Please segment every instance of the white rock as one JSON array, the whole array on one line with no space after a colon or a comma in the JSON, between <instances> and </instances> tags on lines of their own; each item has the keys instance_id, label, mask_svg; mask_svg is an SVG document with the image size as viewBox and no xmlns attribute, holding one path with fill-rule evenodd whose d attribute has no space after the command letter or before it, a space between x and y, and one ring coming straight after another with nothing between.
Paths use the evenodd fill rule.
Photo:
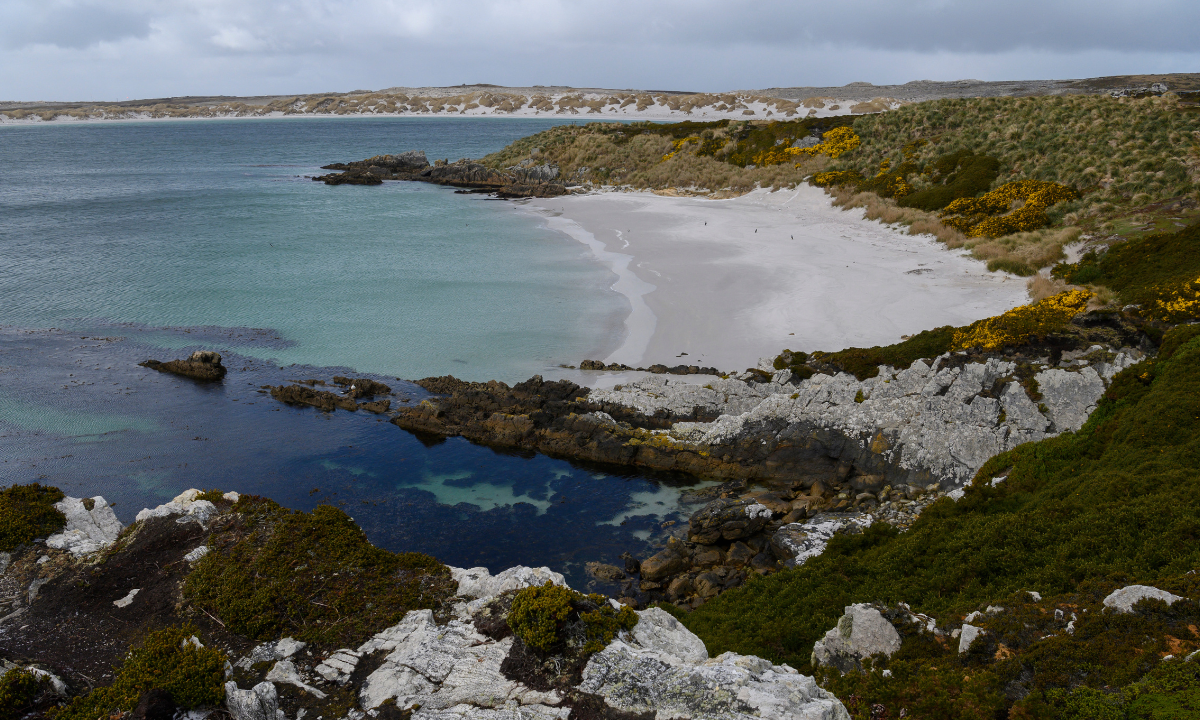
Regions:
<instances>
[{"instance_id":1,"label":"white rock","mask_svg":"<svg viewBox=\"0 0 1200 720\"><path fill-rule=\"evenodd\" d=\"M75 557L92 553L111 545L124 528L107 502L103 497L97 496L91 499L94 504L92 510L87 510L81 498L66 497L54 506L66 516L66 524L63 530L47 538L46 545L51 548L70 551Z\"/></svg>"},{"instance_id":2,"label":"white rock","mask_svg":"<svg viewBox=\"0 0 1200 720\"><path fill-rule=\"evenodd\" d=\"M786 567L797 567L804 564L807 560L820 555L834 535L852 526L856 526L864 529L872 524L873 518L869 515L855 515L828 513L819 513L813 517L801 523L794 523L783 526L772 536L771 543L777 554L789 557L783 562Z\"/></svg>"},{"instance_id":3,"label":"white rock","mask_svg":"<svg viewBox=\"0 0 1200 720\"><path fill-rule=\"evenodd\" d=\"M344 684L349 681L350 676L356 668L361 655L353 650L347 649L339 649L315 667L315 672L330 682Z\"/></svg>"},{"instance_id":4,"label":"white rock","mask_svg":"<svg viewBox=\"0 0 1200 720\"><path fill-rule=\"evenodd\" d=\"M326 699L326 693L306 683L292 662L285 659L275 663L266 676L266 680L276 682L289 684L298 687L319 699Z\"/></svg>"},{"instance_id":5,"label":"white rock","mask_svg":"<svg viewBox=\"0 0 1200 720\"><path fill-rule=\"evenodd\" d=\"M958 653L961 654L968 652L971 646L978 637L984 632L981 628L968 624L964 624L961 629L959 640Z\"/></svg>"},{"instance_id":6,"label":"white rock","mask_svg":"<svg viewBox=\"0 0 1200 720\"><path fill-rule=\"evenodd\" d=\"M1051 369L1040 372L1035 377L1056 432L1075 431L1080 429L1105 391L1105 385L1098 373L1092 367L1086 367L1076 373L1061 369Z\"/></svg>"},{"instance_id":7,"label":"white rock","mask_svg":"<svg viewBox=\"0 0 1200 720\"><path fill-rule=\"evenodd\" d=\"M1042 598L1039 592L1033 591L1027 591L1027 593L1031 598L1035 602L1040 602Z\"/></svg>"},{"instance_id":8,"label":"white rock","mask_svg":"<svg viewBox=\"0 0 1200 720\"><path fill-rule=\"evenodd\" d=\"M1133 613L1133 606L1139 601L1145 599L1159 599L1170 605L1183 598L1151 586L1139 585L1131 585L1115 591L1103 600L1103 605L1122 613Z\"/></svg>"},{"instance_id":9,"label":"white rock","mask_svg":"<svg viewBox=\"0 0 1200 720\"><path fill-rule=\"evenodd\" d=\"M290 637L285 637L276 642L273 650L275 658L285 659L290 657L300 650L306 647L307 643L298 641Z\"/></svg>"},{"instance_id":10,"label":"white rock","mask_svg":"<svg viewBox=\"0 0 1200 720\"><path fill-rule=\"evenodd\" d=\"M831 694L817 686L813 678L799 674L785 666L775 666L763 659L727 653L702 663L677 665L664 662L655 654L617 639L591 658L584 670L580 690L600 695L608 705L627 712L652 713L659 718L686 719L733 718L770 718L774 720L849 720L849 715L842 704Z\"/></svg>"},{"instance_id":11,"label":"white rock","mask_svg":"<svg viewBox=\"0 0 1200 720\"><path fill-rule=\"evenodd\" d=\"M514 707L492 708L481 708L464 704L449 708L436 710L421 708L412 715L412 720L567 720L570 714L570 708L558 708L539 705L527 705Z\"/></svg>"},{"instance_id":12,"label":"white rock","mask_svg":"<svg viewBox=\"0 0 1200 720\"><path fill-rule=\"evenodd\" d=\"M674 617L659 607L636 612L640 619L631 632L632 640L642 648L650 652L657 653L666 662L673 664L684 662L696 663L705 661L709 658L707 650L702 640L686 628Z\"/></svg>"},{"instance_id":13,"label":"white rock","mask_svg":"<svg viewBox=\"0 0 1200 720\"><path fill-rule=\"evenodd\" d=\"M207 555L210 549L205 545L201 545L184 555L184 560L190 563L194 563Z\"/></svg>"},{"instance_id":14,"label":"white rock","mask_svg":"<svg viewBox=\"0 0 1200 720\"><path fill-rule=\"evenodd\" d=\"M226 706L234 720L277 720L278 709L278 696L274 684L270 682L261 682L249 690L240 690L235 682L230 681L225 684L226 698Z\"/></svg>"},{"instance_id":15,"label":"white rock","mask_svg":"<svg viewBox=\"0 0 1200 720\"><path fill-rule=\"evenodd\" d=\"M838 624L814 644L811 663L835 667L844 672L856 667L866 658L878 654L883 654L889 657L901 648L901 637L893 625L875 608L867 604L856 604L845 607L845 614L839 619Z\"/></svg>"},{"instance_id":16,"label":"white rock","mask_svg":"<svg viewBox=\"0 0 1200 720\"><path fill-rule=\"evenodd\" d=\"M224 492L222 498L232 503L237 503L240 499L240 494L234 491Z\"/></svg>"},{"instance_id":17,"label":"white rock","mask_svg":"<svg viewBox=\"0 0 1200 720\"><path fill-rule=\"evenodd\" d=\"M458 582L458 594L463 597L480 598L494 596L509 590L515 590L551 582L557 585L566 586L564 576L545 567L533 568L522 566L514 566L494 576L484 567L466 569L450 567L451 576Z\"/></svg>"},{"instance_id":18,"label":"white rock","mask_svg":"<svg viewBox=\"0 0 1200 720\"><path fill-rule=\"evenodd\" d=\"M868 453L880 436L887 441L881 457L890 467L909 472L910 479L930 474L944 486L964 486L988 458L1026 442L1039 440L1051 434L1080 428L1104 391L1103 376L1090 366L1077 371L1047 369L1037 377L1050 418L1045 417L1017 381L1006 382L998 400L981 394L1015 371L1015 364L994 359L957 368L939 368L945 356L929 364L919 360L901 371L883 365L879 376L862 381L844 373L834 376L819 374L798 384L748 383L730 377L701 386L662 376L652 376L609 390L595 389L588 394L591 401L613 403L650 415L660 411L683 416L695 411L720 417L708 423L678 422L669 430L672 438L703 450L730 445L768 433L778 439L826 446L830 454L849 458ZM1135 355L1123 350L1111 366L1127 366ZM1110 366L1099 366L1105 378L1111 377Z\"/></svg>"},{"instance_id":19,"label":"white rock","mask_svg":"<svg viewBox=\"0 0 1200 720\"><path fill-rule=\"evenodd\" d=\"M125 608L131 604L136 596L140 591L140 589L133 589L125 596L117 600L113 601L113 605L119 608Z\"/></svg>"},{"instance_id":20,"label":"white rock","mask_svg":"<svg viewBox=\"0 0 1200 720\"><path fill-rule=\"evenodd\" d=\"M42 669L30 666L27 669L30 673L36 676L44 679L50 683L55 693L61 696L66 696L68 692L68 687L64 681L55 674Z\"/></svg>"},{"instance_id":21,"label":"white rock","mask_svg":"<svg viewBox=\"0 0 1200 720\"><path fill-rule=\"evenodd\" d=\"M143 521L151 518L166 517L173 515L181 515L205 524L211 516L217 512L216 506L211 501L195 499L201 494L200 490L194 488L183 492L167 503L158 506L152 509L148 508L141 510L136 517L136 521Z\"/></svg>"}]
</instances>

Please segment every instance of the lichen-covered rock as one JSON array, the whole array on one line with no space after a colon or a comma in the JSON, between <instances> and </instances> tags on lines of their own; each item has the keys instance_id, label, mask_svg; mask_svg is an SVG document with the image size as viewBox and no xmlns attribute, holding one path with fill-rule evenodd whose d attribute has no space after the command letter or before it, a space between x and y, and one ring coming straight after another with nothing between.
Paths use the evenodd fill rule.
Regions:
<instances>
[{"instance_id":1,"label":"lichen-covered rock","mask_svg":"<svg viewBox=\"0 0 1200 720\"><path fill-rule=\"evenodd\" d=\"M639 618L631 633L633 641L648 652L657 653L673 663L686 662L698 663L709 659L707 650L702 641L679 622L676 618L660 608L650 608L638 613Z\"/></svg>"},{"instance_id":2,"label":"lichen-covered rock","mask_svg":"<svg viewBox=\"0 0 1200 720\"><path fill-rule=\"evenodd\" d=\"M1035 377L1052 422L1054 432L1076 431L1080 429L1105 391L1105 385L1099 374L1092 367L1085 367L1077 372L1060 369L1051 369L1038 373Z\"/></svg>"},{"instance_id":3,"label":"lichen-covered rock","mask_svg":"<svg viewBox=\"0 0 1200 720\"><path fill-rule=\"evenodd\" d=\"M843 705L830 693L817 686L813 678L799 674L789 666L776 666L760 658L729 653L701 662L671 662L669 658L631 642L617 640L591 658L584 670L580 690L598 695L610 706L626 712L655 713L656 717L682 720L718 718L770 718L774 720L849 720L849 715Z\"/></svg>"},{"instance_id":4,"label":"lichen-covered rock","mask_svg":"<svg viewBox=\"0 0 1200 720\"><path fill-rule=\"evenodd\" d=\"M668 436L707 458L745 457L753 446L761 475L802 475L798 469L831 459L850 463L860 475L879 478L884 485L926 485L937 481L945 490L963 485L990 458L1017 445L1080 427L1094 408L1113 374L1143 358L1141 352L1127 347L1096 367L1072 365L1069 369L1047 368L1036 374L1045 415L1016 379L1017 364L997 358L957 365L948 354L928 363L919 359L903 370L882 365L878 376L860 381L850 374L818 374L792 385L782 371L773 374L770 382L757 383L728 378L704 387L659 376L588 394L587 402L636 410L646 415L716 417L706 422L676 421Z\"/></svg>"},{"instance_id":5,"label":"lichen-covered rock","mask_svg":"<svg viewBox=\"0 0 1200 720\"><path fill-rule=\"evenodd\" d=\"M845 614L839 619L838 624L813 645L812 664L834 667L843 672L861 668L862 659L875 655L882 654L889 657L901 648L901 636L892 624L875 608L868 604L854 604L845 608Z\"/></svg>"},{"instance_id":6,"label":"lichen-covered rock","mask_svg":"<svg viewBox=\"0 0 1200 720\"><path fill-rule=\"evenodd\" d=\"M348 682L351 675L357 667L361 654L349 649L339 649L315 667L315 672L327 681L342 685Z\"/></svg>"},{"instance_id":7,"label":"lichen-covered rock","mask_svg":"<svg viewBox=\"0 0 1200 720\"><path fill-rule=\"evenodd\" d=\"M960 628L958 651L960 655L968 652L975 641L985 631L978 627L969 624L965 624Z\"/></svg>"},{"instance_id":8,"label":"lichen-covered rock","mask_svg":"<svg viewBox=\"0 0 1200 720\"><path fill-rule=\"evenodd\" d=\"M236 682L229 681L225 684L226 700L226 707L232 716L233 720L277 720L278 704L278 696L274 684L270 682L262 682L247 690L239 689Z\"/></svg>"},{"instance_id":9,"label":"lichen-covered rock","mask_svg":"<svg viewBox=\"0 0 1200 720\"><path fill-rule=\"evenodd\" d=\"M734 540L750 536L760 531L772 517L772 512L765 506L752 499L718 498L693 514L689 521L688 538L690 542L702 544L711 544L719 539Z\"/></svg>"},{"instance_id":10,"label":"lichen-covered rock","mask_svg":"<svg viewBox=\"0 0 1200 720\"><path fill-rule=\"evenodd\" d=\"M201 491L193 488L181 493L169 502L153 508L145 508L137 514L136 521L140 522L150 518L180 515L203 524L207 523L212 516L217 513L217 508L211 501L200 499Z\"/></svg>"},{"instance_id":11,"label":"lichen-covered rock","mask_svg":"<svg viewBox=\"0 0 1200 720\"><path fill-rule=\"evenodd\" d=\"M1160 600L1169 605L1184 598L1151 586L1139 585L1131 585L1114 591L1103 600L1103 605L1120 613L1131 613L1135 604L1144 599L1153 599Z\"/></svg>"},{"instance_id":12,"label":"lichen-covered rock","mask_svg":"<svg viewBox=\"0 0 1200 720\"><path fill-rule=\"evenodd\" d=\"M872 516L864 514L820 513L801 523L793 523L783 526L772 535L770 542L777 557L783 558L784 567L797 567L804 564L807 560L820 555L824 550L831 538L838 533L869 527L872 523Z\"/></svg>"},{"instance_id":13,"label":"lichen-covered rock","mask_svg":"<svg viewBox=\"0 0 1200 720\"><path fill-rule=\"evenodd\" d=\"M566 587L565 577L560 573L555 572L546 567L533 568L522 566L514 566L494 576L484 567L479 567L467 569L450 567L451 576L458 582L458 595L470 598L484 598L497 595L508 590L516 590L549 582Z\"/></svg>"},{"instance_id":14,"label":"lichen-covered rock","mask_svg":"<svg viewBox=\"0 0 1200 720\"><path fill-rule=\"evenodd\" d=\"M68 551L77 556L93 553L113 543L124 527L104 498L98 496L86 500L79 498L65 497L54 506L66 516L66 523L62 531L47 538L46 543L47 547Z\"/></svg>"},{"instance_id":15,"label":"lichen-covered rock","mask_svg":"<svg viewBox=\"0 0 1200 720\"><path fill-rule=\"evenodd\" d=\"M500 665L507 656L514 639L510 636L497 642L479 633L470 622L451 620L447 625L437 625L430 610L409 612L399 624L377 635L357 650L363 654L384 650L389 652L383 664L368 676L360 690L361 706L366 709L377 708L390 698L401 708L417 704L423 708L439 710L466 704L486 708L501 708L512 702L522 705L558 705L562 697L556 692L538 692L505 677L500 671Z\"/></svg>"}]
</instances>

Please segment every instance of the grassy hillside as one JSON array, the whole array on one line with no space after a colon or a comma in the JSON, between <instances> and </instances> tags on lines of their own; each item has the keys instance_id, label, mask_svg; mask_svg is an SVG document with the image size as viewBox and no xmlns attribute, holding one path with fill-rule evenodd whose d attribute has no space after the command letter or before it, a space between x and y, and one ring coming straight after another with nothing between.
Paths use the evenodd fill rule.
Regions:
<instances>
[{"instance_id":1,"label":"grassy hillside","mask_svg":"<svg viewBox=\"0 0 1200 720\"><path fill-rule=\"evenodd\" d=\"M783 660L808 673L811 644L836 624L844 606L856 602L906 603L948 625L992 603L1011 609L983 623L993 638L990 654L974 653L959 657L953 644L938 643L929 635L914 638L891 662L890 680L871 673L825 678L840 698L858 697L866 714L873 703L907 706L907 717L1001 717L1010 708L1014 717L1071 717L1064 708L1093 691L1130 686L1158 671L1160 655L1200 648L1200 636L1186 627L1200 622L1200 465L1200 326L1183 326L1166 334L1159 357L1121 372L1082 431L1019 447L986 463L962 501L943 499L926 510L906 534L878 525L861 535L836 538L825 553L800 568L754 580L719 597L684 617L685 624L704 639L712 655L729 650ZM1153 585L1192 599L1125 619L1099 612L1099 601L1111 590L1134 582ZM1073 636L1052 623L1056 607L1083 616ZM1027 590L1039 591L1045 600L1032 604ZM1007 476L993 487L990 479Z\"/></svg>"},{"instance_id":2,"label":"grassy hillside","mask_svg":"<svg viewBox=\"0 0 1200 720\"><path fill-rule=\"evenodd\" d=\"M725 191L742 192L759 187L793 186L807 176L824 169L829 159L823 156L810 158L798 167L793 162L759 167L754 159L775 146L787 146L800 139L853 123L854 116L782 121L733 121L661 123L593 123L583 126L560 126L519 140L499 152L482 158L481 163L500 169L520 164L557 163L563 177L577 182L660 190L670 188L707 192Z\"/></svg>"}]
</instances>

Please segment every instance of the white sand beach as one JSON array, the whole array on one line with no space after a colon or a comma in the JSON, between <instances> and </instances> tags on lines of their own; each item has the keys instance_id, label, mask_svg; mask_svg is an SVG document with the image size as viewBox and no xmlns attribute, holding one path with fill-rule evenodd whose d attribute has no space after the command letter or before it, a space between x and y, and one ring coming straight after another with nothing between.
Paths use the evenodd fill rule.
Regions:
<instances>
[{"instance_id":1,"label":"white sand beach","mask_svg":"<svg viewBox=\"0 0 1200 720\"><path fill-rule=\"evenodd\" d=\"M613 289L629 298L631 307L621 344L600 360L636 366L690 364L739 371L785 348L808 351L891 344L907 335L942 325L963 325L1028 302L1024 279L1003 273L989 273L983 263L947 248L930 236L911 236L863 216L863 211L835 208L822 190L804 184L793 190L759 190L737 198L718 200L612 192L527 201L520 208L545 216L547 225L587 245L599 260L610 265L618 277Z\"/></svg>"}]
</instances>

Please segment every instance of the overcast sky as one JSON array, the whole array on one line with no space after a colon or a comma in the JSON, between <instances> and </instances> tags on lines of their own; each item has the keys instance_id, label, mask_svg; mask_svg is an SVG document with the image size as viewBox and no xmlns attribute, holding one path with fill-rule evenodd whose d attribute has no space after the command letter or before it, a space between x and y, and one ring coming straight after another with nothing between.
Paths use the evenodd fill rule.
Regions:
<instances>
[{"instance_id":1,"label":"overcast sky","mask_svg":"<svg viewBox=\"0 0 1200 720\"><path fill-rule=\"evenodd\" d=\"M0 0L0 100L111 100L193 95L283 94L470 83L711 91L805 85L841 85L856 80L888 85L913 80L1078 78L1122 74L1200 71L1200 0L962 2L953 0L787 0L674 2L667 0Z\"/></svg>"}]
</instances>

